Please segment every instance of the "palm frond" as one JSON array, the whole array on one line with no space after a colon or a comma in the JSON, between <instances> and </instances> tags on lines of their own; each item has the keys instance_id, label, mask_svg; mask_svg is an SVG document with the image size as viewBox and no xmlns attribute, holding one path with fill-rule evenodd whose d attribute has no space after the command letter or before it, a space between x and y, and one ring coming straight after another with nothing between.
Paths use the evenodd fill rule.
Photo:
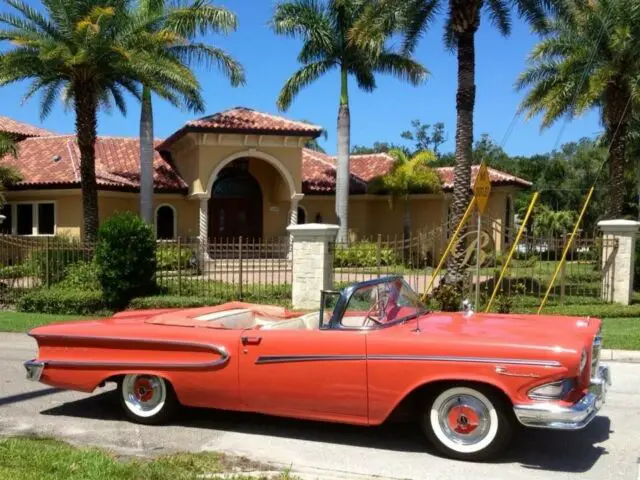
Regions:
<instances>
[{"instance_id":1,"label":"palm frond","mask_svg":"<svg viewBox=\"0 0 640 480\"><path fill-rule=\"evenodd\" d=\"M282 111L287 111L291 104L301 89L315 81L335 66L334 61L321 61L306 65L296 72L287 80L280 93L277 100L277 106Z\"/></svg>"},{"instance_id":2,"label":"palm frond","mask_svg":"<svg viewBox=\"0 0 640 480\"><path fill-rule=\"evenodd\" d=\"M171 51L177 55L181 60L188 64L203 64L207 68L214 66L220 70L226 77L230 79L232 85L237 86L244 85L246 81L245 73L242 65L221 49L202 43L190 43L190 44L171 47Z\"/></svg>"},{"instance_id":3,"label":"palm frond","mask_svg":"<svg viewBox=\"0 0 640 480\"><path fill-rule=\"evenodd\" d=\"M422 83L427 79L429 72L425 67L408 56L402 54L385 51L375 61L374 71L391 74L414 85L418 85Z\"/></svg>"},{"instance_id":4,"label":"palm frond","mask_svg":"<svg viewBox=\"0 0 640 480\"><path fill-rule=\"evenodd\" d=\"M504 0L487 0L486 7L487 8L489 17L494 26L499 30L501 34L506 36L510 34L511 30L510 8L509 7Z\"/></svg>"}]
</instances>

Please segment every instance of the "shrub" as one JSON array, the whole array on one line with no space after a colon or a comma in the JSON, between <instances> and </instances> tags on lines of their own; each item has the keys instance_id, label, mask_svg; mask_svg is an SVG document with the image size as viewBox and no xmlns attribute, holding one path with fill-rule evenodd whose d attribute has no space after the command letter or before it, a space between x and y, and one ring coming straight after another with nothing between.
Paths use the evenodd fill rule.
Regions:
<instances>
[{"instance_id":1,"label":"shrub","mask_svg":"<svg viewBox=\"0 0 640 480\"><path fill-rule=\"evenodd\" d=\"M81 243L75 239L64 237L56 237L47 241L43 247L32 251L29 256L27 263L31 265L32 272L40 278L43 285L54 285L62 280L65 276L67 267L72 264L84 259L91 254L89 251L85 250Z\"/></svg>"},{"instance_id":2,"label":"shrub","mask_svg":"<svg viewBox=\"0 0 640 480\"><path fill-rule=\"evenodd\" d=\"M96 261L98 268L98 278L101 285L106 303L111 307L118 309L124 308L133 297L146 295L155 289L156 245L152 229L147 225L135 214L131 212L123 212L115 215L106 220L101 226L98 232L98 242L96 248Z\"/></svg>"},{"instance_id":3,"label":"shrub","mask_svg":"<svg viewBox=\"0 0 640 480\"><path fill-rule=\"evenodd\" d=\"M132 299L128 308L136 310L147 309L178 308L193 308L223 304L238 298L212 297L191 297L172 295L163 295L161 296L154 296L140 297ZM252 299L246 298L242 301L278 305L283 306L290 306L290 298L284 299L270 297L266 298Z\"/></svg>"},{"instance_id":4,"label":"shrub","mask_svg":"<svg viewBox=\"0 0 640 480\"><path fill-rule=\"evenodd\" d=\"M442 283L434 290L433 298L441 311L450 312L458 311L461 309L462 299L462 290L458 286L450 284Z\"/></svg>"},{"instance_id":5,"label":"shrub","mask_svg":"<svg viewBox=\"0 0 640 480\"><path fill-rule=\"evenodd\" d=\"M82 261L73 264L67 267L64 279L60 283L58 287L66 289L83 289L93 291L101 291L100 283L98 279L98 270L96 262L88 262Z\"/></svg>"},{"instance_id":6,"label":"shrub","mask_svg":"<svg viewBox=\"0 0 640 480\"><path fill-rule=\"evenodd\" d=\"M378 252L378 245L373 242L361 242L346 247L340 246L336 248L334 258L334 265L337 267L373 267L377 266ZM380 247L380 266L394 266L397 262L397 258L396 254L392 248L384 247Z\"/></svg>"},{"instance_id":7,"label":"shrub","mask_svg":"<svg viewBox=\"0 0 640 480\"><path fill-rule=\"evenodd\" d=\"M24 263L16 265L0 267L0 279L12 279L31 276L34 275L34 270L32 265L28 263Z\"/></svg>"},{"instance_id":8,"label":"shrub","mask_svg":"<svg viewBox=\"0 0 640 480\"><path fill-rule=\"evenodd\" d=\"M194 257L194 253L192 249L182 246L178 247L177 245L162 245L157 248L156 255L157 270L167 270L169 271L181 269L192 269L192 258Z\"/></svg>"},{"instance_id":9,"label":"shrub","mask_svg":"<svg viewBox=\"0 0 640 480\"><path fill-rule=\"evenodd\" d=\"M507 314L511 312L513 305L513 300L511 296L507 294L501 292L496 298L496 302L498 313Z\"/></svg>"},{"instance_id":10,"label":"shrub","mask_svg":"<svg viewBox=\"0 0 640 480\"><path fill-rule=\"evenodd\" d=\"M57 288L34 290L26 294L19 299L17 305L17 310L23 312L57 314L84 315L103 313L106 311L106 306L103 300L101 293L97 291L64 289L55 287Z\"/></svg>"}]
</instances>

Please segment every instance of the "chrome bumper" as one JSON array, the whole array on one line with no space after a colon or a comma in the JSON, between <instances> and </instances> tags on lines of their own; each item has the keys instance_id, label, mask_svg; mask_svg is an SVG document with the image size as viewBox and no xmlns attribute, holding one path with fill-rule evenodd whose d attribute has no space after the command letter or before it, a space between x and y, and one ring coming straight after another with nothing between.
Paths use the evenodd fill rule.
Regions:
<instances>
[{"instance_id":1,"label":"chrome bumper","mask_svg":"<svg viewBox=\"0 0 640 480\"><path fill-rule=\"evenodd\" d=\"M524 426L562 430L578 430L584 428L591 422L605 402L607 389L611 384L611 378L609 368L604 366L599 366L596 377L591 379L590 391L581 400L570 406L563 406L552 402L515 405L514 410L516 417Z\"/></svg>"},{"instance_id":2,"label":"chrome bumper","mask_svg":"<svg viewBox=\"0 0 640 480\"><path fill-rule=\"evenodd\" d=\"M24 366L27 372L26 378L31 381L39 381L45 366L44 362L36 360L28 360L30 361L24 362Z\"/></svg>"}]
</instances>

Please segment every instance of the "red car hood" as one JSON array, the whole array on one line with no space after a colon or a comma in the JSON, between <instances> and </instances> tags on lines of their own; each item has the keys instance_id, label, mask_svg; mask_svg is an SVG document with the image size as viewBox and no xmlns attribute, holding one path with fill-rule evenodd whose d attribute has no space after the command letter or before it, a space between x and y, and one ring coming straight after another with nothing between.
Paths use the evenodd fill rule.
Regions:
<instances>
[{"instance_id":1,"label":"red car hood","mask_svg":"<svg viewBox=\"0 0 640 480\"><path fill-rule=\"evenodd\" d=\"M434 335L457 338L462 341L485 342L527 346L550 347L561 347L574 349L579 345L590 344L601 324L600 320L581 317L539 315L499 314L488 314L480 313L467 316L461 313L431 313L418 319L421 330L430 332Z\"/></svg>"}]
</instances>

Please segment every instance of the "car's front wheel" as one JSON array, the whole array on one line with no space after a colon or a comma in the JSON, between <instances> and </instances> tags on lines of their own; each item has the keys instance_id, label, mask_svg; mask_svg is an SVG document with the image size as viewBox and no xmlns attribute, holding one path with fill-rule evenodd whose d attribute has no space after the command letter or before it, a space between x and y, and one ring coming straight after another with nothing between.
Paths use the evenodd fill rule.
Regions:
<instances>
[{"instance_id":1,"label":"car's front wheel","mask_svg":"<svg viewBox=\"0 0 640 480\"><path fill-rule=\"evenodd\" d=\"M462 460L485 460L496 455L505 448L511 437L513 428L511 419L506 410L505 402L491 389L473 385L464 385L448 387L437 392L427 404L423 416L423 428L427 437L439 451L449 457Z\"/></svg>"},{"instance_id":2,"label":"car's front wheel","mask_svg":"<svg viewBox=\"0 0 640 480\"><path fill-rule=\"evenodd\" d=\"M135 422L150 425L163 423L167 421L176 408L178 402L171 385L163 378L155 375L131 374L123 377L119 384L119 395L121 404L125 413L129 419Z\"/></svg>"}]
</instances>

